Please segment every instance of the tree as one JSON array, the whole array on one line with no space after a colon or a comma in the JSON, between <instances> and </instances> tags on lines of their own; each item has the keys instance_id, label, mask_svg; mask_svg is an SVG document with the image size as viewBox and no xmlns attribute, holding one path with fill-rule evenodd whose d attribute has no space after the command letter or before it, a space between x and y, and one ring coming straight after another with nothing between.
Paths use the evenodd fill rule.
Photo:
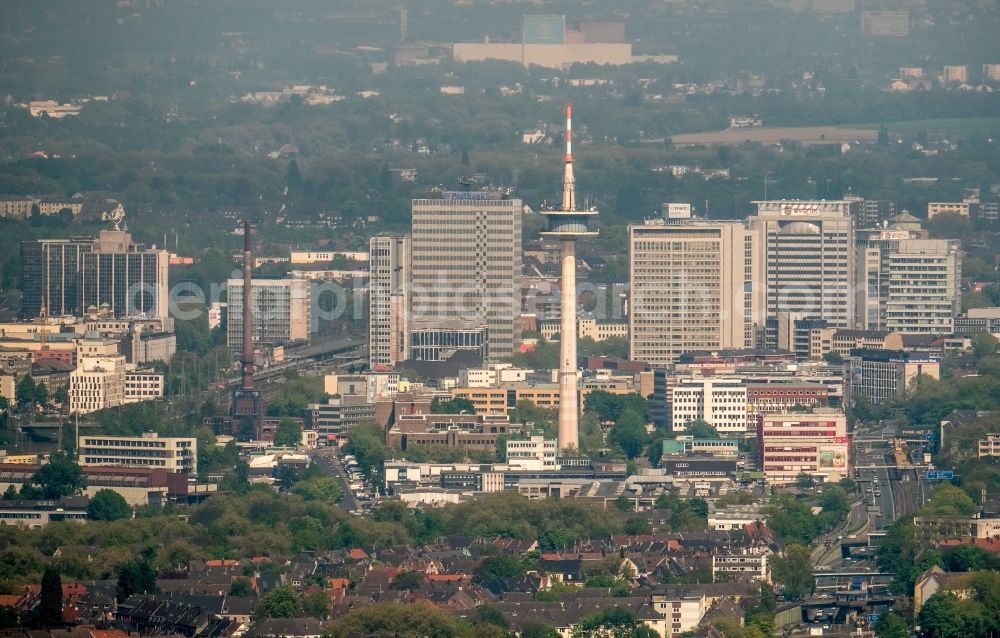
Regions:
<instances>
[{"instance_id":1,"label":"tree","mask_svg":"<svg viewBox=\"0 0 1000 638\"><path fill-rule=\"evenodd\" d=\"M619 512L626 513L635 511L636 507L635 502L623 495L620 495L615 501L615 507Z\"/></svg>"},{"instance_id":2,"label":"tree","mask_svg":"<svg viewBox=\"0 0 1000 638\"><path fill-rule=\"evenodd\" d=\"M301 601L302 613L306 616L322 619L326 618L329 614L330 610L330 597L328 593L324 591L316 591L303 596Z\"/></svg>"},{"instance_id":3,"label":"tree","mask_svg":"<svg viewBox=\"0 0 1000 638\"><path fill-rule=\"evenodd\" d=\"M983 332L973 336L971 340L976 359L979 360L990 355L996 354L998 349L998 339L989 333Z\"/></svg>"},{"instance_id":4,"label":"tree","mask_svg":"<svg viewBox=\"0 0 1000 638\"><path fill-rule=\"evenodd\" d=\"M289 190L299 190L303 185L304 181L296 160L292 159L288 166L285 178L285 182Z\"/></svg>"},{"instance_id":5,"label":"tree","mask_svg":"<svg viewBox=\"0 0 1000 638\"><path fill-rule=\"evenodd\" d=\"M648 403L641 395L634 393L622 395L614 394L601 390L589 392L584 401L584 412L589 413L595 413L602 422L618 421L625 412L630 409L638 415L641 421L648 422L650 417Z\"/></svg>"},{"instance_id":6,"label":"tree","mask_svg":"<svg viewBox=\"0 0 1000 638\"><path fill-rule=\"evenodd\" d=\"M157 593L156 573L152 566L150 557L141 557L124 564L120 567L116 589L117 601L122 602L134 594Z\"/></svg>"},{"instance_id":7,"label":"tree","mask_svg":"<svg viewBox=\"0 0 1000 638\"><path fill-rule=\"evenodd\" d=\"M774 581L783 586L786 598L793 599L800 599L812 591L813 584L811 554L808 548L801 545L794 544L786 547L784 555L772 558L772 573Z\"/></svg>"},{"instance_id":8,"label":"tree","mask_svg":"<svg viewBox=\"0 0 1000 638\"><path fill-rule=\"evenodd\" d=\"M431 411L435 414L475 414L475 405L469 400L462 397L456 397L449 400L434 399L431 405Z\"/></svg>"},{"instance_id":9,"label":"tree","mask_svg":"<svg viewBox=\"0 0 1000 638\"><path fill-rule=\"evenodd\" d=\"M250 582L246 577L238 577L232 582L229 593L230 596L239 597L247 597L253 594Z\"/></svg>"},{"instance_id":10,"label":"tree","mask_svg":"<svg viewBox=\"0 0 1000 638\"><path fill-rule=\"evenodd\" d=\"M60 451L52 454L48 463L42 466L31 478L30 485L37 486L43 499L54 500L79 493L86 485L80 466L64 452Z\"/></svg>"},{"instance_id":11,"label":"tree","mask_svg":"<svg viewBox=\"0 0 1000 638\"><path fill-rule=\"evenodd\" d=\"M282 418L279 422L274 435L274 444L278 447L298 447L301 443L302 432L301 428L293 419L287 418Z\"/></svg>"},{"instance_id":12,"label":"tree","mask_svg":"<svg viewBox=\"0 0 1000 638\"><path fill-rule=\"evenodd\" d=\"M477 607L478 619L478 623L491 624L504 629L508 628L509 624L500 610L493 606L485 604Z\"/></svg>"},{"instance_id":13,"label":"tree","mask_svg":"<svg viewBox=\"0 0 1000 638\"><path fill-rule=\"evenodd\" d=\"M643 419L636 411L628 409L619 417L609 433L608 442L617 446L623 450L629 459L634 459L641 454L646 444L648 437Z\"/></svg>"},{"instance_id":14,"label":"tree","mask_svg":"<svg viewBox=\"0 0 1000 638\"><path fill-rule=\"evenodd\" d=\"M623 530L626 534L633 535L641 535L651 533L652 529L650 523L645 518L637 517L632 517L624 521Z\"/></svg>"},{"instance_id":15,"label":"tree","mask_svg":"<svg viewBox=\"0 0 1000 638\"><path fill-rule=\"evenodd\" d=\"M636 638L640 636L648 636L648 633L640 631L640 625L631 612L623 607L612 607L601 612L584 616L574 628L572 634L573 638Z\"/></svg>"},{"instance_id":16,"label":"tree","mask_svg":"<svg viewBox=\"0 0 1000 638\"><path fill-rule=\"evenodd\" d=\"M392 589L403 591L418 589L421 587L424 580L423 574L419 572L410 570L405 570L398 573L392 582Z\"/></svg>"},{"instance_id":17,"label":"tree","mask_svg":"<svg viewBox=\"0 0 1000 638\"><path fill-rule=\"evenodd\" d=\"M342 493L340 485L337 479L330 477L317 477L298 481L291 487L291 492L300 496L306 500L328 503L337 503L342 497Z\"/></svg>"},{"instance_id":18,"label":"tree","mask_svg":"<svg viewBox=\"0 0 1000 638\"><path fill-rule=\"evenodd\" d=\"M716 428L702 419L697 419L689 422L685 426L684 433L691 436L695 439L721 439L722 437Z\"/></svg>"},{"instance_id":19,"label":"tree","mask_svg":"<svg viewBox=\"0 0 1000 638\"><path fill-rule=\"evenodd\" d=\"M376 603L348 613L336 619L329 628L328 633L332 638L347 638L372 635L385 636L400 636L400 638L414 638L427 636L435 638L457 638L485 633L481 631L465 632L459 624L458 620L446 612L427 605L418 604Z\"/></svg>"},{"instance_id":20,"label":"tree","mask_svg":"<svg viewBox=\"0 0 1000 638\"><path fill-rule=\"evenodd\" d=\"M815 478L811 475L804 472L800 472L796 479L796 486L801 489L809 489L815 487L816 483Z\"/></svg>"},{"instance_id":21,"label":"tree","mask_svg":"<svg viewBox=\"0 0 1000 638\"><path fill-rule=\"evenodd\" d=\"M520 576L525 573L525 568L521 561L514 557L506 555L497 555L485 559L476 569L474 575L474 581L478 583L486 582L495 578L512 578Z\"/></svg>"},{"instance_id":22,"label":"tree","mask_svg":"<svg viewBox=\"0 0 1000 638\"><path fill-rule=\"evenodd\" d=\"M42 627L54 627L63 625L62 618L63 598L60 572L55 566L49 565L44 569L41 585L40 597L38 607L38 620Z\"/></svg>"},{"instance_id":23,"label":"tree","mask_svg":"<svg viewBox=\"0 0 1000 638\"><path fill-rule=\"evenodd\" d=\"M975 630L983 619L981 606L973 601L959 600L953 593L940 591L933 595L923 604L917 617L914 622L921 627L922 635L931 638L964 638L976 636L988 636L986 632L981 633Z\"/></svg>"},{"instance_id":24,"label":"tree","mask_svg":"<svg viewBox=\"0 0 1000 638\"><path fill-rule=\"evenodd\" d=\"M257 609L257 618L296 618L302 616L303 609L293 589L288 585L275 588L261 599Z\"/></svg>"},{"instance_id":25,"label":"tree","mask_svg":"<svg viewBox=\"0 0 1000 638\"><path fill-rule=\"evenodd\" d=\"M123 496L111 489L101 489L89 501L87 511L87 519L95 521L112 521L121 519L132 518L133 510Z\"/></svg>"},{"instance_id":26,"label":"tree","mask_svg":"<svg viewBox=\"0 0 1000 638\"><path fill-rule=\"evenodd\" d=\"M688 503L692 511L698 517L707 519L709 508L708 502L704 499L695 497L688 500Z\"/></svg>"},{"instance_id":27,"label":"tree","mask_svg":"<svg viewBox=\"0 0 1000 638\"><path fill-rule=\"evenodd\" d=\"M538 622L529 622L521 625L520 638L560 638L560 634L555 628L550 625Z\"/></svg>"},{"instance_id":28,"label":"tree","mask_svg":"<svg viewBox=\"0 0 1000 638\"><path fill-rule=\"evenodd\" d=\"M883 613L875 624L874 628L877 638L908 638L912 635L906 621L890 610L889 612Z\"/></svg>"},{"instance_id":29,"label":"tree","mask_svg":"<svg viewBox=\"0 0 1000 638\"><path fill-rule=\"evenodd\" d=\"M834 365L838 365L843 363L843 358L837 351L831 351L824 354L822 358L827 363Z\"/></svg>"},{"instance_id":30,"label":"tree","mask_svg":"<svg viewBox=\"0 0 1000 638\"><path fill-rule=\"evenodd\" d=\"M35 402L38 395L36 385L31 375L24 375L17 383L15 390L15 396L18 407L22 409Z\"/></svg>"}]
</instances>

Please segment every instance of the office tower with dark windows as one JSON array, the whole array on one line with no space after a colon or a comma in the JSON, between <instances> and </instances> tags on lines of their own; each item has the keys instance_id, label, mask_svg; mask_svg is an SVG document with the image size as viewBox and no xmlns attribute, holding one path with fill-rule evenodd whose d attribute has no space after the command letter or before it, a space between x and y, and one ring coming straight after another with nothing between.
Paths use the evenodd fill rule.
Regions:
<instances>
[{"instance_id":1,"label":"office tower with dark windows","mask_svg":"<svg viewBox=\"0 0 1000 638\"><path fill-rule=\"evenodd\" d=\"M369 244L370 281L369 288L369 363L371 369L390 368L409 357L409 287L411 252L410 236L385 234L372 237Z\"/></svg>"},{"instance_id":2,"label":"office tower with dark windows","mask_svg":"<svg viewBox=\"0 0 1000 638\"><path fill-rule=\"evenodd\" d=\"M134 243L130 234L119 230L100 231L97 239L45 240L21 242L23 304L20 313L22 320L40 316L43 302L48 316L85 314L118 317L142 316L165 319L168 315L168 274L169 254L165 250L147 249L142 245Z\"/></svg>"},{"instance_id":3,"label":"office tower with dark windows","mask_svg":"<svg viewBox=\"0 0 1000 638\"><path fill-rule=\"evenodd\" d=\"M80 283L80 302L84 313L91 314L95 311L117 317L144 315L150 317L164 318L168 316L168 278L169 252L162 250L146 250L132 242L131 235L124 231L101 231L92 251L83 255Z\"/></svg>"},{"instance_id":4,"label":"office tower with dark windows","mask_svg":"<svg viewBox=\"0 0 1000 638\"><path fill-rule=\"evenodd\" d=\"M442 192L438 198L412 200L410 321L410 358L435 361L445 360L459 350L470 350L484 357L503 358L513 354L520 341L519 313L522 260L521 235L522 201L498 191L474 191L470 192Z\"/></svg>"},{"instance_id":5,"label":"office tower with dark windows","mask_svg":"<svg viewBox=\"0 0 1000 638\"><path fill-rule=\"evenodd\" d=\"M815 318L825 319L830 328L854 328L855 281L852 203L845 201L824 201L778 200L756 202L757 214L749 218L750 231L755 235L755 259L762 274L764 312L767 324L765 346L777 347L779 322Z\"/></svg>"},{"instance_id":6,"label":"office tower with dark windows","mask_svg":"<svg viewBox=\"0 0 1000 638\"><path fill-rule=\"evenodd\" d=\"M19 318L29 320L41 316L43 304L48 316L67 316L80 314L79 284L83 255L92 251L93 239L21 241L21 269L20 288L22 295Z\"/></svg>"}]
</instances>

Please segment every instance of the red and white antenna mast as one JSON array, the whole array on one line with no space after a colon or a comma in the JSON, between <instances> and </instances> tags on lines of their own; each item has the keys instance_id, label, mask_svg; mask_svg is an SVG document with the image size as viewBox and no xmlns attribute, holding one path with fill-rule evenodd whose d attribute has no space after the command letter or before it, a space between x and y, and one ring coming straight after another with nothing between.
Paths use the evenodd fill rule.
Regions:
<instances>
[{"instance_id":1,"label":"red and white antenna mast","mask_svg":"<svg viewBox=\"0 0 1000 638\"><path fill-rule=\"evenodd\" d=\"M565 158L563 188L562 211L569 212L576 210L575 201L575 181L573 169L572 142L572 103L566 103L565 108L566 121L565 138L566 153Z\"/></svg>"}]
</instances>

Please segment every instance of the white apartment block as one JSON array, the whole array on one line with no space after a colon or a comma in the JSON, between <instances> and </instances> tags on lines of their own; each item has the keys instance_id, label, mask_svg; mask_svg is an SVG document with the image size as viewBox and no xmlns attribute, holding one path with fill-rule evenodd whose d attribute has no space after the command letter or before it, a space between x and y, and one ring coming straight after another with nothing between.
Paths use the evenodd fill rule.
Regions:
<instances>
[{"instance_id":1,"label":"white apartment block","mask_svg":"<svg viewBox=\"0 0 1000 638\"><path fill-rule=\"evenodd\" d=\"M152 400L164 397L165 383L164 375L150 370L134 370L125 372L124 379L124 403L132 403Z\"/></svg>"},{"instance_id":2,"label":"white apartment block","mask_svg":"<svg viewBox=\"0 0 1000 638\"><path fill-rule=\"evenodd\" d=\"M70 412L82 414L119 406L125 403L125 357L118 356L110 357L104 356L88 357L79 358L77 368L70 373L69 392L69 406Z\"/></svg>"},{"instance_id":3,"label":"white apartment block","mask_svg":"<svg viewBox=\"0 0 1000 638\"><path fill-rule=\"evenodd\" d=\"M928 202L928 219L931 219L938 215L945 214L956 214L967 218L971 216L971 211L975 206L975 202L966 201L962 202Z\"/></svg>"},{"instance_id":4,"label":"white apartment block","mask_svg":"<svg viewBox=\"0 0 1000 638\"><path fill-rule=\"evenodd\" d=\"M744 383L738 379L695 378L679 382L674 388L671 409L671 429L675 432L685 432L687 423L697 420L703 420L714 427L722 434L733 433L744 433L747 429L747 389Z\"/></svg>"},{"instance_id":5,"label":"white apartment block","mask_svg":"<svg viewBox=\"0 0 1000 638\"><path fill-rule=\"evenodd\" d=\"M652 609L664 618L654 625L649 621L645 621L652 629L665 638L679 638L683 633L695 630L708 610L709 604L704 595L685 593L682 588L671 594L654 594L651 598L650 604Z\"/></svg>"},{"instance_id":6,"label":"white apartment block","mask_svg":"<svg viewBox=\"0 0 1000 638\"><path fill-rule=\"evenodd\" d=\"M944 65L942 71L942 79L944 83L966 83L968 80L968 70L966 65Z\"/></svg>"},{"instance_id":7,"label":"white apartment block","mask_svg":"<svg viewBox=\"0 0 1000 638\"><path fill-rule=\"evenodd\" d=\"M370 238L368 258L370 265L369 306L369 364L373 370L394 366L409 357L409 288L411 261L411 239L404 235L378 235Z\"/></svg>"},{"instance_id":8,"label":"white apartment block","mask_svg":"<svg viewBox=\"0 0 1000 638\"><path fill-rule=\"evenodd\" d=\"M978 446L978 458L993 457L1000 457L1000 433L991 433L986 435L986 438L979 441Z\"/></svg>"},{"instance_id":9,"label":"white apartment block","mask_svg":"<svg viewBox=\"0 0 1000 638\"><path fill-rule=\"evenodd\" d=\"M743 582L752 581L770 582L769 558L771 554L770 548L757 546L758 547L738 547L730 549L717 549L712 556L712 567L713 579L720 583L719 574L725 574L732 580Z\"/></svg>"},{"instance_id":10,"label":"white apartment block","mask_svg":"<svg viewBox=\"0 0 1000 638\"><path fill-rule=\"evenodd\" d=\"M522 440L507 440L506 447L507 463L520 469L531 470L553 470L558 469L557 459L558 443L555 439L546 439L541 436L533 436L528 439Z\"/></svg>"},{"instance_id":11,"label":"white apartment block","mask_svg":"<svg viewBox=\"0 0 1000 638\"><path fill-rule=\"evenodd\" d=\"M587 318L579 318L577 322L577 335L579 339L587 338L597 341L603 341L611 337L628 337L628 324L624 322L599 322L595 319ZM540 330L542 337L548 341L558 341L559 333L561 328L559 321L546 321L541 323Z\"/></svg>"},{"instance_id":12,"label":"white apartment block","mask_svg":"<svg viewBox=\"0 0 1000 638\"><path fill-rule=\"evenodd\" d=\"M895 247L891 248L887 257L888 283L885 300L885 329L902 334L950 334L954 328L954 319L961 309L961 280L962 258L961 246L958 240L914 240L898 241Z\"/></svg>"},{"instance_id":13,"label":"white apartment block","mask_svg":"<svg viewBox=\"0 0 1000 638\"><path fill-rule=\"evenodd\" d=\"M303 264L326 263L334 261L336 259L341 258L351 261L356 261L360 262L367 261L370 253L362 251L291 251L289 260L291 264Z\"/></svg>"},{"instance_id":14,"label":"white apartment block","mask_svg":"<svg viewBox=\"0 0 1000 638\"><path fill-rule=\"evenodd\" d=\"M984 81L991 81L993 82L1000 81L1000 64L984 64L982 67L982 75Z\"/></svg>"},{"instance_id":15,"label":"white apartment block","mask_svg":"<svg viewBox=\"0 0 1000 638\"><path fill-rule=\"evenodd\" d=\"M857 249L863 256L856 265L856 279L860 282L856 321L869 330L890 331L902 334L947 334L954 331L954 317L960 312L961 294L962 250L959 240L941 240L897 238L890 231L879 236L873 236ZM854 347L901 348L901 344L897 346L871 344Z\"/></svg>"},{"instance_id":16,"label":"white apartment block","mask_svg":"<svg viewBox=\"0 0 1000 638\"><path fill-rule=\"evenodd\" d=\"M754 260L764 286L763 294L764 313L769 324L767 345L777 347L777 321L780 314L798 317L819 317L827 321L829 327L852 328L854 320L854 254L853 221L850 201L826 201L779 200L756 202L757 214L749 218L749 226L755 238Z\"/></svg>"},{"instance_id":17,"label":"white apartment block","mask_svg":"<svg viewBox=\"0 0 1000 638\"><path fill-rule=\"evenodd\" d=\"M126 467L161 468L173 473L190 474L197 474L197 438L161 437L151 432L138 437L98 435L79 435L79 464L85 466L121 466Z\"/></svg>"},{"instance_id":18,"label":"white apartment block","mask_svg":"<svg viewBox=\"0 0 1000 638\"><path fill-rule=\"evenodd\" d=\"M510 363L498 363L482 368L473 368L459 370L458 386L471 388L478 387L495 387L504 383L518 383L526 381L528 369L516 368Z\"/></svg>"},{"instance_id":19,"label":"white apartment block","mask_svg":"<svg viewBox=\"0 0 1000 638\"><path fill-rule=\"evenodd\" d=\"M871 37L907 37L910 32L910 14L908 10L889 10L885 11L862 11L860 17L860 24L863 35Z\"/></svg>"},{"instance_id":20,"label":"white apartment block","mask_svg":"<svg viewBox=\"0 0 1000 638\"><path fill-rule=\"evenodd\" d=\"M748 525L765 521L766 517L761 512L759 506L735 506L710 512L707 519L708 528L718 531L728 531L741 530Z\"/></svg>"},{"instance_id":21,"label":"white apartment block","mask_svg":"<svg viewBox=\"0 0 1000 638\"><path fill-rule=\"evenodd\" d=\"M303 279L252 279L251 286L252 335L255 346L274 346L308 340L311 321L310 292L310 281ZM242 323L239 319L243 296L243 279L229 279L227 283L228 306L232 311L227 326L227 344L231 351L238 353L242 347Z\"/></svg>"},{"instance_id":22,"label":"white apartment block","mask_svg":"<svg viewBox=\"0 0 1000 638\"><path fill-rule=\"evenodd\" d=\"M753 343L754 319L758 313L748 284L753 281L752 238L743 223L694 221L664 223L661 219L629 226L629 272L630 294L629 331L629 358L660 366L674 363L681 354L692 351L751 347Z\"/></svg>"}]
</instances>

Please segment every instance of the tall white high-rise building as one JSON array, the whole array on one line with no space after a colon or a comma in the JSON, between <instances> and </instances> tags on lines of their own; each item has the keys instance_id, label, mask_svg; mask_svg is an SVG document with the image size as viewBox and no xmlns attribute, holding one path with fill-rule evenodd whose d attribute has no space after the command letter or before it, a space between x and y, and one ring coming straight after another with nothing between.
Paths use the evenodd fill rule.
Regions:
<instances>
[{"instance_id":1,"label":"tall white high-rise building","mask_svg":"<svg viewBox=\"0 0 1000 638\"><path fill-rule=\"evenodd\" d=\"M520 286L522 263L522 201L494 191L444 192L438 199L416 199L412 201L412 224L411 243L412 285L410 296L410 358L426 360L444 360L457 350L472 350L489 357L509 357L519 345Z\"/></svg>"},{"instance_id":2,"label":"tall white high-rise building","mask_svg":"<svg viewBox=\"0 0 1000 638\"><path fill-rule=\"evenodd\" d=\"M863 304L858 312L859 324L870 330L886 330L903 334L950 334L954 329L954 319L961 308L961 276L962 256L961 245L958 240L908 238L908 231L888 230L870 234L864 244L858 246L857 279L864 284Z\"/></svg>"},{"instance_id":3,"label":"tall white high-rise building","mask_svg":"<svg viewBox=\"0 0 1000 638\"><path fill-rule=\"evenodd\" d=\"M409 357L409 288L411 253L410 236L385 234L371 237L369 248L370 279L369 290L369 359L371 368L392 367Z\"/></svg>"},{"instance_id":4,"label":"tall white high-rise building","mask_svg":"<svg viewBox=\"0 0 1000 638\"><path fill-rule=\"evenodd\" d=\"M271 346L308 340L311 320L310 291L309 279L253 279L251 283L251 305L253 341L255 345ZM231 351L239 353L243 345L242 325L238 314L231 312L227 327L227 344ZM228 307L233 310L242 308L244 283L242 279L229 279L227 284Z\"/></svg>"},{"instance_id":5,"label":"tall white high-rise building","mask_svg":"<svg viewBox=\"0 0 1000 638\"><path fill-rule=\"evenodd\" d=\"M125 359L121 356L86 356L79 359L76 369L71 372L68 391L70 412L82 414L119 406L125 404Z\"/></svg>"},{"instance_id":6,"label":"tall white high-rise building","mask_svg":"<svg viewBox=\"0 0 1000 638\"><path fill-rule=\"evenodd\" d=\"M764 311L768 327L766 345L776 347L779 315L797 319L818 318L825 319L830 327L854 328L854 247L851 203L846 201L826 201L778 200L756 202L757 214L749 218L750 229L755 236L755 258L761 277Z\"/></svg>"},{"instance_id":7,"label":"tall white high-rise building","mask_svg":"<svg viewBox=\"0 0 1000 638\"><path fill-rule=\"evenodd\" d=\"M653 220L629 227L629 279L630 287L629 342L629 358L659 366L673 363L682 353L700 350L716 350L724 348L748 348L754 345L754 323L761 321L759 296L755 297L751 284L754 280L753 237L742 222L692 220L678 223Z\"/></svg>"}]
</instances>

